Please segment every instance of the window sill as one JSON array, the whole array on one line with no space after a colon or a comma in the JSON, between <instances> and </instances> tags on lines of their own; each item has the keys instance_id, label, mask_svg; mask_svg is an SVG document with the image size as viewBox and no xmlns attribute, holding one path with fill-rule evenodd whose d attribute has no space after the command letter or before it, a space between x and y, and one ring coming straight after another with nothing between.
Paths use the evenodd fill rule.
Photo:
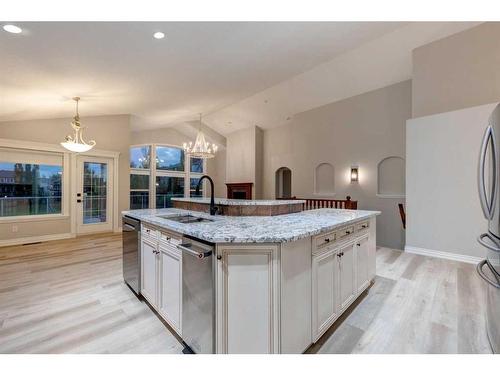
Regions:
<instances>
[{"instance_id":1,"label":"window sill","mask_svg":"<svg viewBox=\"0 0 500 375\"><path fill-rule=\"evenodd\" d=\"M66 220L70 219L70 215L58 214L50 214L48 215L36 215L22 216L18 216L0 217L0 224L16 223L23 222L34 222L45 221L62 220Z\"/></svg>"}]
</instances>

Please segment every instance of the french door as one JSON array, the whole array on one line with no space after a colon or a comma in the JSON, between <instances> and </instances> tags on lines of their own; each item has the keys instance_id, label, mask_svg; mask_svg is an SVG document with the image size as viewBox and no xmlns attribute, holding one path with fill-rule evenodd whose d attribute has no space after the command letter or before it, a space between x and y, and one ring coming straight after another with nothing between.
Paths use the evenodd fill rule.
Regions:
<instances>
[{"instance_id":1,"label":"french door","mask_svg":"<svg viewBox=\"0 0 500 375\"><path fill-rule=\"evenodd\" d=\"M78 234L109 231L113 230L113 159L79 155L77 158L77 194L76 198L77 230Z\"/></svg>"}]
</instances>

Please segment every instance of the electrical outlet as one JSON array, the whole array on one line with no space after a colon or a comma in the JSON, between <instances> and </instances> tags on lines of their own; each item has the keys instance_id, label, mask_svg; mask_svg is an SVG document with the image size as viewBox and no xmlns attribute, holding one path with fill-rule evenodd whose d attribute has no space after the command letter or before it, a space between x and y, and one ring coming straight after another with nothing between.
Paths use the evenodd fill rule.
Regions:
<instances>
[{"instance_id":1,"label":"electrical outlet","mask_svg":"<svg viewBox=\"0 0 500 375\"><path fill-rule=\"evenodd\" d=\"M12 231L13 233L17 233L18 231L18 226L16 225L12 225Z\"/></svg>"}]
</instances>

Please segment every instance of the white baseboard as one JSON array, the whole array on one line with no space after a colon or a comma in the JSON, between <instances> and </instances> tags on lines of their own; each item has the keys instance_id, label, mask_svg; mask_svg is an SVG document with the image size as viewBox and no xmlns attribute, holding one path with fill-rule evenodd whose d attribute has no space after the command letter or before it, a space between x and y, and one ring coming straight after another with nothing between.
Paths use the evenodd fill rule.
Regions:
<instances>
[{"instance_id":1,"label":"white baseboard","mask_svg":"<svg viewBox=\"0 0 500 375\"><path fill-rule=\"evenodd\" d=\"M410 246L405 245L405 252L421 255L439 258L457 261L468 263L475 264L479 263L482 259L482 258L472 256L440 251Z\"/></svg>"},{"instance_id":2,"label":"white baseboard","mask_svg":"<svg viewBox=\"0 0 500 375\"><path fill-rule=\"evenodd\" d=\"M42 242L56 240L66 239L75 237L75 235L71 233L63 233L59 234L55 234L38 236L18 238L11 239L5 240L0 240L0 247L20 245L38 242Z\"/></svg>"}]
</instances>

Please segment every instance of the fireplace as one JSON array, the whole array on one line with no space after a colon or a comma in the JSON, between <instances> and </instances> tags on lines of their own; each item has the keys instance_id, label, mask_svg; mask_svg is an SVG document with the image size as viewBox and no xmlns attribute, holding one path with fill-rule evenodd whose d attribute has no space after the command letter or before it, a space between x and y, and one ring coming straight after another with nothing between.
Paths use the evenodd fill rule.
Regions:
<instances>
[{"instance_id":1,"label":"fireplace","mask_svg":"<svg viewBox=\"0 0 500 375\"><path fill-rule=\"evenodd\" d=\"M227 187L227 198L232 199L242 199L251 200L252 198L252 187L253 183L249 182L251 183L226 183Z\"/></svg>"}]
</instances>

